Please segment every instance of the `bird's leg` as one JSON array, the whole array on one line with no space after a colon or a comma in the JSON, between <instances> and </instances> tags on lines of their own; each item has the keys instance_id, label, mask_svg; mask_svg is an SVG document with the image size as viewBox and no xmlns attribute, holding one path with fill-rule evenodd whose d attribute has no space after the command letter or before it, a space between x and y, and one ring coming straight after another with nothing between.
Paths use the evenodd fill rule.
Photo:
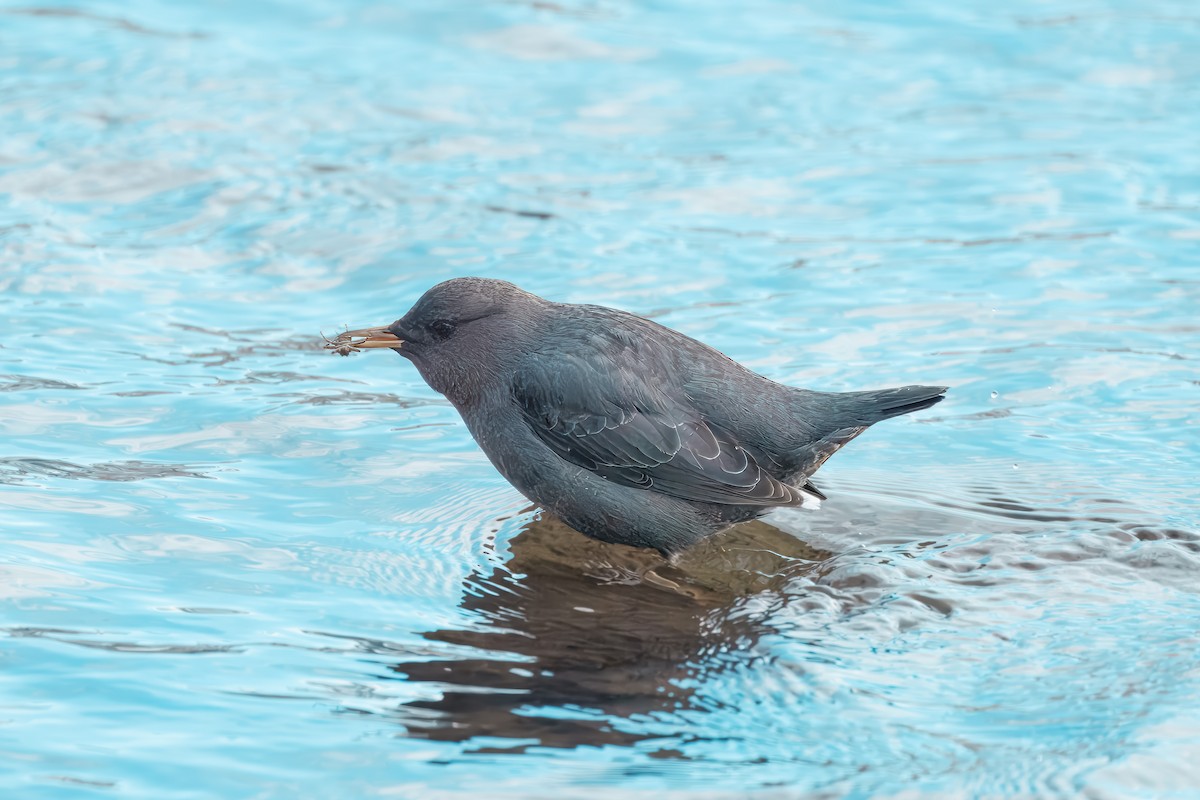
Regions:
<instances>
[{"instance_id":1,"label":"bird's leg","mask_svg":"<svg viewBox=\"0 0 1200 800\"><path fill-rule=\"evenodd\" d=\"M638 576L641 581L698 600L702 594L695 589L678 583L660 574L657 570L664 567L678 570L681 557L681 551L662 553L664 562L660 564L648 564L638 571Z\"/></svg>"},{"instance_id":2,"label":"bird's leg","mask_svg":"<svg viewBox=\"0 0 1200 800\"><path fill-rule=\"evenodd\" d=\"M686 593L684 589L677 583L661 576L655 570L654 566L647 566L638 572L638 576L641 581L647 583L663 588L680 593Z\"/></svg>"}]
</instances>

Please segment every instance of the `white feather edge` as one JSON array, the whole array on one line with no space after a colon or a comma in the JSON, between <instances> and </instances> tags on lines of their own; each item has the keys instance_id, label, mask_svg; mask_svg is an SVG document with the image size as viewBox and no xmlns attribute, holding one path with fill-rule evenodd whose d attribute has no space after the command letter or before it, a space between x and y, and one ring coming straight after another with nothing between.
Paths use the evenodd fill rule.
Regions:
<instances>
[{"instance_id":1,"label":"white feather edge","mask_svg":"<svg viewBox=\"0 0 1200 800\"><path fill-rule=\"evenodd\" d=\"M798 487L802 499L801 508L816 510L821 507L821 498L806 489Z\"/></svg>"}]
</instances>

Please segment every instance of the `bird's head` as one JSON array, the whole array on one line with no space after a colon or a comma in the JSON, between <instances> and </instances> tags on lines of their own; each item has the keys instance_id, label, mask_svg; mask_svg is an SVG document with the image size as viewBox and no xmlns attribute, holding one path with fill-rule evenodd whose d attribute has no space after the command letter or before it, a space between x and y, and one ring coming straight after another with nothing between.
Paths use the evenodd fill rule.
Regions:
<instances>
[{"instance_id":1,"label":"bird's head","mask_svg":"<svg viewBox=\"0 0 1200 800\"><path fill-rule=\"evenodd\" d=\"M331 340L327 347L343 354L362 349L391 349L412 361L428 384L457 405L464 405L509 363L525 344L524 340L548 302L505 281L468 277L449 280L430 288L404 316L387 326L348 331Z\"/></svg>"}]
</instances>

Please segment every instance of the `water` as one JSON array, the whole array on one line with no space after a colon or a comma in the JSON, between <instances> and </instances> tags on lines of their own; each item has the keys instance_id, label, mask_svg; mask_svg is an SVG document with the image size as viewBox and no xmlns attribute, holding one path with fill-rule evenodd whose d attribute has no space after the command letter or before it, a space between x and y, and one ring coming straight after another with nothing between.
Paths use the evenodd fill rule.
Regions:
<instances>
[{"instance_id":1,"label":"water","mask_svg":"<svg viewBox=\"0 0 1200 800\"><path fill-rule=\"evenodd\" d=\"M0 793L7 797L610 797L614 791L660 797L1190 797L1200 783L1199 412L1200 17L1191 2L866 3L806 8L791 3L181 3L136 1L0 7L0 444ZM649 556L594 544L541 519L489 466L452 410L390 353L334 358L320 350L318 332L392 321L432 282L464 273L507 278L549 298L620 305L701 338L776 380L837 391L918 382L954 387L937 409L881 424L834 458L816 477L831 498L820 511L781 512L709 543L651 581Z\"/></svg>"}]
</instances>

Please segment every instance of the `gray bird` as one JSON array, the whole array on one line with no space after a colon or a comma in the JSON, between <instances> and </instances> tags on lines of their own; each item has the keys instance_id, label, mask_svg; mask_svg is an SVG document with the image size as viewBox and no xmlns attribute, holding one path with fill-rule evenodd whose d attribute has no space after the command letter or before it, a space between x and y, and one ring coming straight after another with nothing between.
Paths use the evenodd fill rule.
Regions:
<instances>
[{"instance_id":1,"label":"gray bird","mask_svg":"<svg viewBox=\"0 0 1200 800\"><path fill-rule=\"evenodd\" d=\"M709 346L642 317L607 307L550 302L504 281L460 277L434 286L402 317L389 326L344 332L326 346L344 355L363 348L389 348L412 361L429 386L450 400L491 462L518 491L587 536L605 541L655 549L670 558L706 536L781 506L797 506L825 496L807 479L833 453L877 421L930 407L943 399L946 386L912 386L865 392L826 393L785 386L750 371Z\"/></svg>"}]
</instances>

